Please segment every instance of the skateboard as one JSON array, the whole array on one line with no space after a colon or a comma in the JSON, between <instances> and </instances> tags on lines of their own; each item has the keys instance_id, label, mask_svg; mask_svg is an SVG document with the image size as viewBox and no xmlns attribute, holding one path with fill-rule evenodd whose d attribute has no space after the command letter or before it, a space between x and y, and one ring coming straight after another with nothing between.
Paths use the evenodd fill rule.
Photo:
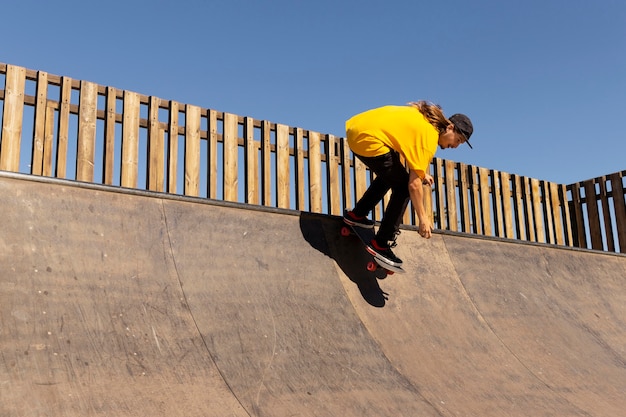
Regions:
<instances>
[{"instance_id":1,"label":"skateboard","mask_svg":"<svg viewBox=\"0 0 626 417\"><path fill-rule=\"evenodd\" d=\"M341 235L345 237L352 235L356 235L363 244L365 246L371 241L374 236L373 228L371 229L350 225L345 222L341 229ZM383 270L387 275L391 275L395 273L405 273L405 271L400 267L391 266L378 259L375 255L372 255L372 260L367 263L366 268L369 272L374 272L378 270Z\"/></svg>"}]
</instances>

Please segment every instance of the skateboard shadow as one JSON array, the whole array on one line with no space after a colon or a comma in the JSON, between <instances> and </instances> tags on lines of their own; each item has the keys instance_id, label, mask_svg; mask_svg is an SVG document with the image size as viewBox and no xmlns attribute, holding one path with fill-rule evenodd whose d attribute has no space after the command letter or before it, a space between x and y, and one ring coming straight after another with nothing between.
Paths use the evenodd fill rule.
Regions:
<instances>
[{"instance_id":1,"label":"skateboard shadow","mask_svg":"<svg viewBox=\"0 0 626 417\"><path fill-rule=\"evenodd\" d=\"M369 272L366 268L367 263L371 260L371 256L367 253L361 241L355 236L342 237L340 232L343 225L342 219L313 213L302 212L300 216L300 227L303 237L312 247L333 259L349 279L356 284L364 300L374 307L384 307L389 296L379 287L378 280L387 277L384 271Z\"/></svg>"}]
</instances>

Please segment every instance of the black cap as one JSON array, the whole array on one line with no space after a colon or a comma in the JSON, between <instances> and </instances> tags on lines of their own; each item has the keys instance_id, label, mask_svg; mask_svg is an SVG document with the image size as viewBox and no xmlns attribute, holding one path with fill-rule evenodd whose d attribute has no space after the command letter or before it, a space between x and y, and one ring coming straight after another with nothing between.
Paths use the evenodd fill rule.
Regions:
<instances>
[{"instance_id":1,"label":"black cap","mask_svg":"<svg viewBox=\"0 0 626 417\"><path fill-rule=\"evenodd\" d=\"M473 126L471 120L466 115L462 114L454 114L448 119L453 123L455 127L465 138L467 143L470 148L474 148L470 145L469 139L473 132Z\"/></svg>"}]
</instances>

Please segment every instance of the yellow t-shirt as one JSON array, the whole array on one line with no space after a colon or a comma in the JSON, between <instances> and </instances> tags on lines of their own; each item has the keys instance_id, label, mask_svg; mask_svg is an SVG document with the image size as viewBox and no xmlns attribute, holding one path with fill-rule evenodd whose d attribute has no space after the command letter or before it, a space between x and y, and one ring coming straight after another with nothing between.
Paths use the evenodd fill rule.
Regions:
<instances>
[{"instance_id":1,"label":"yellow t-shirt","mask_svg":"<svg viewBox=\"0 0 626 417\"><path fill-rule=\"evenodd\" d=\"M353 152L361 156L369 157L380 156L393 150L399 152L405 159L409 168L423 178L437 149L439 133L427 120L418 109L412 106L385 106L363 112L354 116L346 121L346 130L348 143Z\"/></svg>"}]
</instances>

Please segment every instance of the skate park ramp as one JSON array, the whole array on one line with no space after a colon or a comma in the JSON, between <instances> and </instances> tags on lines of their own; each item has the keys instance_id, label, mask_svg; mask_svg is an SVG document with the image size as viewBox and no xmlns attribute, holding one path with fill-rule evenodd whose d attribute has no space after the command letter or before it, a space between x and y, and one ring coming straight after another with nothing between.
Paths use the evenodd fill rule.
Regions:
<instances>
[{"instance_id":1,"label":"skate park ramp","mask_svg":"<svg viewBox=\"0 0 626 417\"><path fill-rule=\"evenodd\" d=\"M475 416L623 416L626 403L626 256L439 233L429 240L420 239L413 229L403 230L396 247L408 273L383 278L365 269L366 255L354 237L340 237L340 220L334 217L245 206L0 173L0 417L12 416Z\"/></svg>"}]
</instances>

